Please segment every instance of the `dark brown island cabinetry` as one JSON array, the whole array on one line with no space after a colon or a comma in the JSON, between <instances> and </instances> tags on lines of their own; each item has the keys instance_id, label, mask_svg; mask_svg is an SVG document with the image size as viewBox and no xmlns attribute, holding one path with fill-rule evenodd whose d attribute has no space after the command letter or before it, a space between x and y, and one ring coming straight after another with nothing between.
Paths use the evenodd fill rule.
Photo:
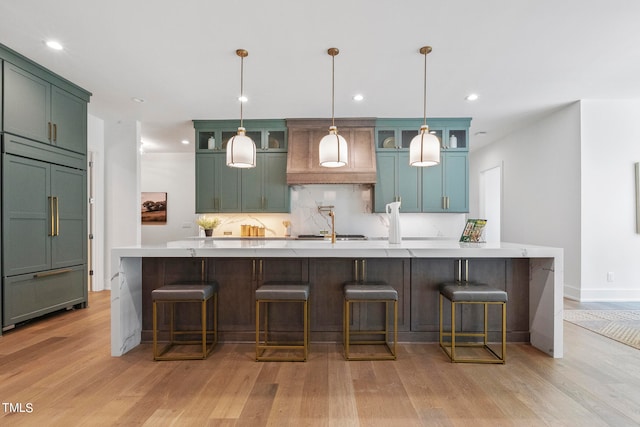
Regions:
<instances>
[{"instance_id":1,"label":"dark brown island cabinetry","mask_svg":"<svg viewBox=\"0 0 640 427\"><path fill-rule=\"evenodd\" d=\"M462 260L450 258L266 258L143 258L143 296L143 328L142 341L149 341L151 336L151 290L165 284L189 280L217 280L220 286L218 323L222 341L253 341L255 337L255 308L254 291L262 284L269 281L305 281L311 284L311 318L312 341L340 342L342 335L343 283L355 280L385 281L397 290L399 297L398 318L399 340L409 342L436 342L438 332L438 284L458 278L458 265L468 266L470 280L492 284L509 292L508 317L508 340L523 342L529 341L529 260L496 258ZM379 325L384 313L380 305L371 304L357 307L352 320L354 328ZM276 330L299 330L300 315L294 310L276 308L272 309L270 321ZM465 307L461 319L467 328L478 322L481 314L475 307ZM498 331L500 325L492 318L489 329Z\"/></svg>"}]
</instances>

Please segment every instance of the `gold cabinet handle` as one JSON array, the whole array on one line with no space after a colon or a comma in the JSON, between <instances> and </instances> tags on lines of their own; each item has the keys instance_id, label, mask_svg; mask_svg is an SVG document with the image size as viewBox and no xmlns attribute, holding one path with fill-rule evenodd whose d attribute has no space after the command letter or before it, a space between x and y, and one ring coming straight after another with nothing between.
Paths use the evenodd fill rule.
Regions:
<instances>
[{"instance_id":1,"label":"gold cabinet handle","mask_svg":"<svg viewBox=\"0 0 640 427\"><path fill-rule=\"evenodd\" d=\"M40 273L36 273L32 276L35 278L41 278L51 276L68 273L74 271L71 269L60 269L62 270L49 271Z\"/></svg>"},{"instance_id":2,"label":"gold cabinet handle","mask_svg":"<svg viewBox=\"0 0 640 427\"><path fill-rule=\"evenodd\" d=\"M59 236L60 221L59 220L59 200L57 196L53 197L53 198L55 202L55 232L54 236Z\"/></svg>"},{"instance_id":3,"label":"gold cabinet handle","mask_svg":"<svg viewBox=\"0 0 640 427\"><path fill-rule=\"evenodd\" d=\"M52 123L50 122L48 122L48 134L47 138L50 142L51 141L52 129Z\"/></svg>"},{"instance_id":4,"label":"gold cabinet handle","mask_svg":"<svg viewBox=\"0 0 640 427\"><path fill-rule=\"evenodd\" d=\"M49 231L48 236L53 236L55 235L54 224L54 206L53 197L49 196L48 198L49 206L49 219L50 217Z\"/></svg>"}]
</instances>

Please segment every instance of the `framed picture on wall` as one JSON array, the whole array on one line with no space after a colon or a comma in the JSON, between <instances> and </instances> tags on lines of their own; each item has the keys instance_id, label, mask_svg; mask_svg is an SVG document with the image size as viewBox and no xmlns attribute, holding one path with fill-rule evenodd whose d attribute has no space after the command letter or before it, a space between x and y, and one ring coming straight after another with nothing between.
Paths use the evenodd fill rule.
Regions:
<instances>
[{"instance_id":1,"label":"framed picture on wall","mask_svg":"<svg viewBox=\"0 0 640 427\"><path fill-rule=\"evenodd\" d=\"M142 225L165 225L167 221L167 192L141 192L141 221Z\"/></svg>"}]
</instances>

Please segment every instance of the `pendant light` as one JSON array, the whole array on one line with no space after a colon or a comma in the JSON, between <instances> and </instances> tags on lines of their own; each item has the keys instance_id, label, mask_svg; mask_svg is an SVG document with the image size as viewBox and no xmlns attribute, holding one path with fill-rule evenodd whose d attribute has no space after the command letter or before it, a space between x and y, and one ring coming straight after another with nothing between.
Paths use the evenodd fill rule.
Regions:
<instances>
[{"instance_id":1,"label":"pendant light","mask_svg":"<svg viewBox=\"0 0 640 427\"><path fill-rule=\"evenodd\" d=\"M440 142L436 136L430 133L426 121L426 102L427 92L426 88L427 82L426 76L427 68L427 56L432 50L431 46L425 46L419 49L419 52L424 55L424 121L421 127L418 135L414 137L410 143L409 155L409 162L411 166L424 167L436 165L440 163Z\"/></svg>"},{"instance_id":2,"label":"pendant light","mask_svg":"<svg viewBox=\"0 0 640 427\"><path fill-rule=\"evenodd\" d=\"M335 56L339 54L339 50L336 48L330 48L327 52L332 58L332 124L329 129L329 134L323 137L319 145L319 157L320 165L324 167L341 167L347 165L348 152L346 140L340 135L338 133L334 118L334 74L334 66Z\"/></svg>"},{"instance_id":3,"label":"pendant light","mask_svg":"<svg viewBox=\"0 0 640 427\"><path fill-rule=\"evenodd\" d=\"M252 168L256 166L256 147L254 142L250 137L246 136L246 131L243 125L243 104L244 100L243 87L243 68L244 58L248 56L248 52L243 49L239 49L235 52L241 59L240 99L240 125L236 135L229 139L226 149L226 163L228 167L243 168Z\"/></svg>"}]
</instances>

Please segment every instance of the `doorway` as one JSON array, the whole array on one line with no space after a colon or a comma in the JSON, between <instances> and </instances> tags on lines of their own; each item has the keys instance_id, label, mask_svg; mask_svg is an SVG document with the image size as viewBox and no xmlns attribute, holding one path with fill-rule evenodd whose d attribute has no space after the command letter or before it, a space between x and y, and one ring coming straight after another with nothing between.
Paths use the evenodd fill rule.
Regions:
<instances>
[{"instance_id":1,"label":"doorway","mask_svg":"<svg viewBox=\"0 0 640 427\"><path fill-rule=\"evenodd\" d=\"M481 218L487 219L484 235L486 241L492 243L499 243L501 240L501 218L502 196L502 164L480 172L479 211Z\"/></svg>"}]
</instances>

